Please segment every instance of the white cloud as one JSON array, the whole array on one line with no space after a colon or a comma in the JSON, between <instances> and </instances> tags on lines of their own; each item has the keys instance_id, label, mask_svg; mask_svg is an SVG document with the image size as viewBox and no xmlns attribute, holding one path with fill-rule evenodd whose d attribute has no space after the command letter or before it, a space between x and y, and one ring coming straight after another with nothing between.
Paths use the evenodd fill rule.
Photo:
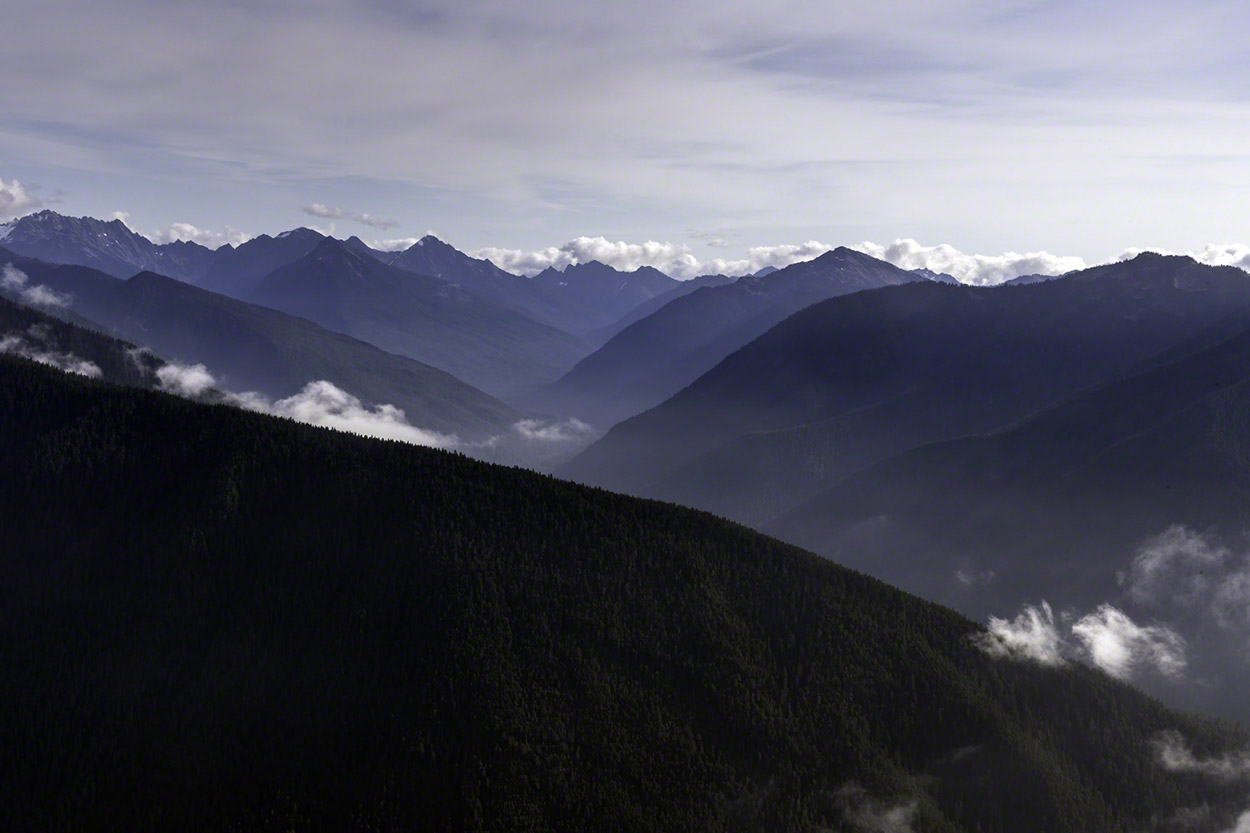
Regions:
<instances>
[{"instance_id":1,"label":"white cloud","mask_svg":"<svg viewBox=\"0 0 1250 833\"><path fill-rule=\"evenodd\" d=\"M92 362L80 358L71 353L51 351L32 345L19 335L11 334L0 338L0 354L8 354L20 356L43 364L55 367L63 371L98 379L103 375L99 366Z\"/></svg>"},{"instance_id":2,"label":"white cloud","mask_svg":"<svg viewBox=\"0 0 1250 833\"><path fill-rule=\"evenodd\" d=\"M1061 665L1064 661L1063 641L1058 631L1050 604L1043 601L1040 606L1027 605L1016 618L1010 621L994 617L990 618L987 631L976 638L977 644L992 656L999 658L1010 658L1034 661L1047 666Z\"/></svg>"},{"instance_id":3,"label":"white cloud","mask_svg":"<svg viewBox=\"0 0 1250 833\"><path fill-rule=\"evenodd\" d=\"M1119 679L1129 679L1140 666L1147 666L1168 677L1176 676L1186 668L1185 641L1178 633L1164 625L1141 626L1137 624L1124 612L1108 604L1102 604L1094 613L1088 614L1073 625L1072 633L1083 645L1089 662Z\"/></svg>"},{"instance_id":4,"label":"white cloud","mask_svg":"<svg viewBox=\"0 0 1250 833\"><path fill-rule=\"evenodd\" d=\"M42 201L30 193L22 183L16 179L6 182L0 177L0 221L17 218L38 209L42 206Z\"/></svg>"},{"instance_id":5,"label":"white cloud","mask_svg":"<svg viewBox=\"0 0 1250 833\"><path fill-rule=\"evenodd\" d=\"M1049 604L1043 601L1040 606L1027 605L1013 621L991 616L987 631L973 637L977 645L996 658L1027 660L1050 666L1062 665L1066 658L1080 659L1120 679L1129 679L1139 668L1148 667L1165 676L1174 677L1186 668L1185 642L1174 630L1163 625L1139 626L1125 613L1110 605L1102 605L1073 624L1069 630L1075 644L1061 632Z\"/></svg>"},{"instance_id":6,"label":"white cloud","mask_svg":"<svg viewBox=\"0 0 1250 833\"><path fill-rule=\"evenodd\" d=\"M32 306L60 308L69 306L72 299L71 295L58 292L42 284L30 285L26 274L9 263L4 265L0 272L0 289L11 294L19 301Z\"/></svg>"},{"instance_id":7,"label":"white cloud","mask_svg":"<svg viewBox=\"0 0 1250 833\"><path fill-rule=\"evenodd\" d=\"M418 445L442 448L452 448L458 445L457 437L423 429L409 424L403 410L389 404L366 408L361 400L326 380L310 381L302 390L290 397L273 401L256 392L233 393L220 388L216 379L203 364L185 365L171 361L156 370L158 385L168 392L190 398L221 402L257 412L289 418L296 421L375 438L397 440Z\"/></svg>"}]
</instances>

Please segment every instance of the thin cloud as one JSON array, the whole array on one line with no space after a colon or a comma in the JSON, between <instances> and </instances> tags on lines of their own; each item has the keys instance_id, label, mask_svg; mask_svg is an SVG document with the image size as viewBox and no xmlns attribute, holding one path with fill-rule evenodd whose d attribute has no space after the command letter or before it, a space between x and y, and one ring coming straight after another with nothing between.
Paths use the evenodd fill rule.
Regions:
<instances>
[{"instance_id":1,"label":"thin cloud","mask_svg":"<svg viewBox=\"0 0 1250 833\"><path fill-rule=\"evenodd\" d=\"M101 378L103 374L99 366L93 362L80 358L72 353L49 350L31 343L20 334L10 334L0 338L0 354L15 355L57 368L63 371L92 378Z\"/></svg>"},{"instance_id":2,"label":"thin cloud","mask_svg":"<svg viewBox=\"0 0 1250 833\"><path fill-rule=\"evenodd\" d=\"M338 207L333 207L320 203L312 203L302 207L302 212L318 218L334 220L347 219L374 228L385 230L397 226L398 222L392 219L381 218L368 213L354 212Z\"/></svg>"},{"instance_id":3,"label":"thin cloud","mask_svg":"<svg viewBox=\"0 0 1250 833\"><path fill-rule=\"evenodd\" d=\"M1228 781L1250 777L1250 751L1224 754L1216 757L1200 758L1195 754L1178 731L1166 731L1156 737L1154 743L1157 759L1160 765L1169 771L1204 775L1221 780Z\"/></svg>"}]
</instances>

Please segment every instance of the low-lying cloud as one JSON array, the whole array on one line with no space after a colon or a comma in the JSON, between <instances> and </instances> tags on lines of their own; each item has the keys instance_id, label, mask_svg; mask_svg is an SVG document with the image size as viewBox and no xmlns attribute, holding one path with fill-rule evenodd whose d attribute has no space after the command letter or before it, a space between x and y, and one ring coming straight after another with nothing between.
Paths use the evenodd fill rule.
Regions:
<instances>
[{"instance_id":1,"label":"low-lying cloud","mask_svg":"<svg viewBox=\"0 0 1250 833\"><path fill-rule=\"evenodd\" d=\"M1166 677L1177 677L1187 666L1185 640L1174 630L1164 624L1140 625L1120 609L1108 604L1101 605L1093 612L1081 617L1069 626L1065 623L1076 617L1066 616L1057 621L1050 605L1044 601L1039 606L1027 605L1012 621L991 616L986 632L973 637L977 644L991 656L1033 662L1048 666L1060 666L1070 659L1086 662L1119 679L1131 679L1139 670L1150 669Z\"/></svg>"},{"instance_id":2,"label":"low-lying cloud","mask_svg":"<svg viewBox=\"0 0 1250 833\"><path fill-rule=\"evenodd\" d=\"M1187 666L1185 641L1176 631L1162 624L1143 626L1136 623L1124 612L1108 604L1102 604L1093 612L1083 617L1072 626L1072 634L1081 644L1085 655L1090 663L1119 679L1130 679L1139 667L1152 667L1165 677L1176 677Z\"/></svg>"},{"instance_id":3,"label":"low-lying cloud","mask_svg":"<svg viewBox=\"0 0 1250 833\"><path fill-rule=\"evenodd\" d=\"M311 381L295 395L282 399L272 400L256 392L233 393L222 389L207 368L201 364L187 365L171 362L156 370L157 383L161 389L193 399L222 402L253 411L292 419L296 421L370 437L395 440L436 448L454 448L458 443L457 437L420 428L409 423L403 410L389 404L367 407L356 397L326 380Z\"/></svg>"},{"instance_id":4,"label":"low-lying cloud","mask_svg":"<svg viewBox=\"0 0 1250 833\"><path fill-rule=\"evenodd\" d=\"M977 636L975 640L980 647L992 656L999 658L1010 658L1033 661L1048 666L1057 666L1065 662L1062 638L1059 633L1051 606L1045 600L1039 606L1027 605L1012 621L991 616L986 632Z\"/></svg>"},{"instance_id":5,"label":"low-lying cloud","mask_svg":"<svg viewBox=\"0 0 1250 833\"><path fill-rule=\"evenodd\" d=\"M58 292L45 285L39 284L30 284L27 274L9 263L4 265L0 272L0 289L22 303L33 306L49 308L63 308L69 306L72 299L71 295Z\"/></svg>"},{"instance_id":6,"label":"low-lying cloud","mask_svg":"<svg viewBox=\"0 0 1250 833\"><path fill-rule=\"evenodd\" d=\"M15 355L57 368L63 371L92 378L99 378L103 375L99 366L90 361L82 359L72 353L52 350L38 344L38 333L31 334L11 334L0 337L0 354Z\"/></svg>"},{"instance_id":7,"label":"low-lying cloud","mask_svg":"<svg viewBox=\"0 0 1250 833\"><path fill-rule=\"evenodd\" d=\"M1169 731L1160 734L1154 741L1157 759L1161 766L1169 771L1198 774L1227 781L1250 777L1250 751L1227 753L1216 757L1200 758L1191 749L1179 732Z\"/></svg>"},{"instance_id":8,"label":"low-lying cloud","mask_svg":"<svg viewBox=\"0 0 1250 833\"><path fill-rule=\"evenodd\" d=\"M384 230L397 226L398 222L392 219L381 218L368 213L351 211L338 207L333 207L320 203L312 203L302 207L302 211L311 216L332 220L347 219L370 227Z\"/></svg>"},{"instance_id":9,"label":"low-lying cloud","mask_svg":"<svg viewBox=\"0 0 1250 833\"><path fill-rule=\"evenodd\" d=\"M532 251L514 249L486 248L475 251L474 256L486 258L504 270L531 276L549 267L561 270L569 266L596 260L623 271L632 271L644 265L654 267L678 279L687 279L707 274L738 276L753 274L767 267L779 269L798 263L812 260L834 249L838 245L811 240L804 243L751 247L744 259L717 258L701 261L684 245L651 241L639 244L610 241L603 237L579 237L560 246ZM886 245L865 241L848 247L909 270L922 269L949 274L962 283L974 285L995 285L1023 275L1035 274L1053 276L1085 268L1088 264L1079 257L1055 255L1046 252L1008 253L997 255L967 254L949 245L925 246L912 239L900 238Z\"/></svg>"}]
</instances>

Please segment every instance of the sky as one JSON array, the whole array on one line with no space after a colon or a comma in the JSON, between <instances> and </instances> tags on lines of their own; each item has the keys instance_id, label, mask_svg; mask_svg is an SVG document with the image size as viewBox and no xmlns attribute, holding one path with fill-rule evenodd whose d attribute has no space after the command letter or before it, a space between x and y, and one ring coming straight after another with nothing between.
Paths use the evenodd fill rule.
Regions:
<instances>
[{"instance_id":1,"label":"sky","mask_svg":"<svg viewBox=\"0 0 1250 833\"><path fill-rule=\"evenodd\" d=\"M1248 96L1250 7L1233 2L1057 2L932 0L745 2L741 0L636 0L627 4L498 0L226 2L7 0L0 79L0 221L37 207L102 217L123 213L131 225L156 238L190 237L212 245L304 225L393 247L428 233L522 271L614 246L619 265L654 263L683 275L776 262L774 254L848 245L957 253L960 258L1045 254L1051 271L1144 248L1197 253L1250 240L1250 100Z\"/></svg>"}]
</instances>

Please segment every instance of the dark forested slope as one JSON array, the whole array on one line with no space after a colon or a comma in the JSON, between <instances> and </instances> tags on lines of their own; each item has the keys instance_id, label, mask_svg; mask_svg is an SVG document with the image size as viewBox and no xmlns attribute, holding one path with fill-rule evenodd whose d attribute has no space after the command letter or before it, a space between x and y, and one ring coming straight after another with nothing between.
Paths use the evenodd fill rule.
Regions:
<instances>
[{"instance_id":1,"label":"dark forested slope","mask_svg":"<svg viewBox=\"0 0 1250 833\"><path fill-rule=\"evenodd\" d=\"M709 515L620 496L412 446L374 441L66 375L21 360L0 359L0 525L5 537L0 573L0 820L6 829L141 830L883 830L886 820L922 831L1138 831L1196 817L1208 831L1233 824L1246 796L1236 783L1168 773L1156 760L1158 733L1177 730L1199 755L1223 754L1250 741L1242 730L1170 713L1153 700L1084 667L1047 668L991 658L971 642L976 626L949 611Z\"/></svg>"}]
</instances>

